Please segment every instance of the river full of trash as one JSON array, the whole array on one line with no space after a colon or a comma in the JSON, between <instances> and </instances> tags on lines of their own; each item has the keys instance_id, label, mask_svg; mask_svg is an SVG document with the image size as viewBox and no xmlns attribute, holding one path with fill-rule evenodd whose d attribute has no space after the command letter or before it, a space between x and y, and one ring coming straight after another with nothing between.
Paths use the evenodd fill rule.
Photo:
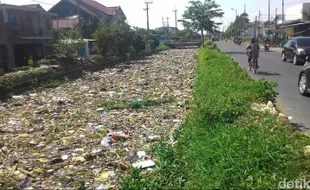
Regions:
<instances>
[{"instance_id":1,"label":"river full of trash","mask_svg":"<svg viewBox=\"0 0 310 190\"><path fill-rule=\"evenodd\" d=\"M126 176L132 167L149 170L156 166L156 157L152 156L149 151L153 144L164 137L168 137L172 143L176 140L173 133L182 123L189 110L189 103L192 98L191 88L196 74L197 49L181 49L177 50L170 50L135 61L100 71L85 73L81 78L64 84L56 88L35 93L30 92L20 95L15 95L7 102L1 102L0 108L0 189L118 189L121 179Z\"/></svg>"}]
</instances>

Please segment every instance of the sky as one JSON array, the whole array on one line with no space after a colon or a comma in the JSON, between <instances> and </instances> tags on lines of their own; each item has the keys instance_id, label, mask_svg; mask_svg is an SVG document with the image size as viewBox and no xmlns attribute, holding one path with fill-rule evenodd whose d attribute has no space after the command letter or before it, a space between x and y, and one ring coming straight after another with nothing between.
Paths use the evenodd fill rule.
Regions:
<instances>
[{"instance_id":1,"label":"sky","mask_svg":"<svg viewBox=\"0 0 310 190\"><path fill-rule=\"evenodd\" d=\"M236 13L233 9L237 9L237 13L240 14L244 12L244 4L246 4L246 11L249 15L250 20L253 21L259 13L259 9L261 12L261 20L268 20L268 0L214 0L217 4L221 5L221 8L225 14L222 18L215 19L216 21L224 23L220 29L222 30L226 27L235 19ZM175 13L171 10L177 9L177 19L182 18L184 11L188 5L189 0L153 0L152 4L149 5L150 28L155 28L163 26L162 20L163 16L166 23L167 17L169 17L169 26L175 26ZM121 6L126 16L128 21L131 26L136 26L146 28L146 11L142 9L146 8L145 0L95 0L98 2L106 6ZM48 10L55 4L60 0L0 0L2 3L18 5L31 4L35 4L39 3L44 8ZM281 13L281 0L270 0L271 4L271 16L275 15L275 10L277 7L277 14ZM310 2L310 0L285 0L285 9L292 6L302 2ZM178 22L178 28L182 28L181 24ZM287 17L291 17L288 14Z\"/></svg>"}]
</instances>

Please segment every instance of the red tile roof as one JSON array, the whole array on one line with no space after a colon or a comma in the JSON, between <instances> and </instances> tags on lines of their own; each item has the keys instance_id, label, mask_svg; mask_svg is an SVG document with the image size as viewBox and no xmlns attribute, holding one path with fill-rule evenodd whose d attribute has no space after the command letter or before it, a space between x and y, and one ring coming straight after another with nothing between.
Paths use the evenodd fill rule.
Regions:
<instances>
[{"instance_id":1,"label":"red tile roof","mask_svg":"<svg viewBox=\"0 0 310 190\"><path fill-rule=\"evenodd\" d=\"M107 7L95 1L91 0L81 0L82 2L87 4L92 7L108 15L112 15L111 16L115 15L116 11L119 9L119 5L118 7Z\"/></svg>"},{"instance_id":2,"label":"red tile roof","mask_svg":"<svg viewBox=\"0 0 310 190\"><path fill-rule=\"evenodd\" d=\"M81 1L80 5L81 11L82 9L85 13L86 12L92 16L99 16L94 9L99 11L105 14L110 16L114 16L120 8L120 6L112 7L107 7L93 0L79 0ZM66 0L70 3L76 6L77 6L77 0ZM60 3L64 1L65 0L62 0L59 2L50 9L50 11L54 9L54 7L58 6Z\"/></svg>"},{"instance_id":3,"label":"red tile roof","mask_svg":"<svg viewBox=\"0 0 310 190\"><path fill-rule=\"evenodd\" d=\"M98 15L84 6L80 4L80 9L84 11L93 16L98 16ZM76 0L68 0L69 2L76 6L77 6L77 4Z\"/></svg>"}]
</instances>

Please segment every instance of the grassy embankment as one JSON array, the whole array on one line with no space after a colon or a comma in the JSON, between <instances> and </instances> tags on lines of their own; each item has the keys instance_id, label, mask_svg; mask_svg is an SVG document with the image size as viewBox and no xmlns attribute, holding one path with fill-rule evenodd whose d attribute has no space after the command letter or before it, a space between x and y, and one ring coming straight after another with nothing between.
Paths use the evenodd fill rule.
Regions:
<instances>
[{"instance_id":1,"label":"grassy embankment","mask_svg":"<svg viewBox=\"0 0 310 190\"><path fill-rule=\"evenodd\" d=\"M122 181L122 189L182 188L187 189L227 189L231 188L236 189L277 189L279 183L283 180L293 180L303 178L310 179L310 160L304 152L304 147L310 144L310 137L301 132L293 131L288 123L283 122L277 116L266 113L252 111L249 106L255 102L266 102L275 96L273 89L276 85L263 80L253 81L239 65L216 48L215 44L207 42L205 48L199 50L197 77L195 82L194 93L195 98L191 104L191 112L187 117L184 123L179 129L178 141L173 147L162 141L154 146L154 154L158 157L156 170L145 173L134 169L131 174Z\"/></svg>"}]
</instances>

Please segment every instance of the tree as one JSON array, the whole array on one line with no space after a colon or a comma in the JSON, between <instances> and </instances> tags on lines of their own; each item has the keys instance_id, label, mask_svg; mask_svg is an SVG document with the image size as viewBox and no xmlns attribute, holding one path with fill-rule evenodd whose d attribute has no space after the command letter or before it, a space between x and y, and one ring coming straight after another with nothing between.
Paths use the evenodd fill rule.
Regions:
<instances>
[{"instance_id":1,"label":"tree","mask_svg":"<svg viewBox=\"0 0 310 190\"><path fill-rule=\"evenodd\" d=\"M98 18L94 17L92 18L90 18L86 23L86 21L84 22L82 27L83 33L83 37L86 38L90 39L94 33L99 27L100 23L100 20Z\"/></svg>"},{"instance_id":2,"label":"tree","mask_svg":"<svg viewBox=\"0 0 310 190\"><path fill-rule=\"evenodd\" d=\"M241 15L236 17L236 19L234 23L235 27L240 30L240 33L244 32L248 27L249 23L248 14L246 13L242 13Z\"/></svg>"},{"instance_id":3,"label":"tree","mask_svg":"<svg viewBox=\"0 0 310 190\"><path fill-rule=\"evenodd\" d=\"M84 41L76 30L71 29L60 39L56 41L57 42L53 45L54 49L57 53L61 53L66 55L67 56L73 56L76 52L79 49L83 47L84 43Z\"/></svg>"},{"instance_id":4,"label":"tree","mask_svg":"<svg viewBox=\"0 0 310 190\"><path fill-rule=\"evenodd\" d=\"M93 36L98 42L98 44L101 55L106 56L120 56L129 58L134 57L143 51L148 50L154 50L159 44L158 40L153 36L149 35L145 29L137 28L138 27L131 28L128 24L123 21L113 23L108 23L102 24L100 28L95 32Z\"/></svg>"},{"instance_id":5,"label":"tree","mask_svg":"<svg viewBox=\"0 0 310 190\"><path fill-rule=\"evenodd\" d=\"M243 35L241 34L248 29L248 28L253 26L256 24L250 23L247 13L243 13L239 16L237 16L234 22L230 24L225 33L225 36L228 37Z\"/></svg>"},{"instance_id":6,"label":"tree","mask_svg":"<svg viewBox=\"0 0 310 190\"><path fill-rule=\"evenodd\" d=\"M214 22L212 19L223 16L224 12L220 9L220 5L216 4L213 0L204 0L204 2L198 1L189 1L190 5L184 13L183 16L183 20L182 20L184 27L188 29L192 29L194 31L200 31L201 33L202 41L202 45L204 45L204 38L203 31L206 31L211 33L215 33L217 30L218 23Z\"/></svg>"}]
</instances>

